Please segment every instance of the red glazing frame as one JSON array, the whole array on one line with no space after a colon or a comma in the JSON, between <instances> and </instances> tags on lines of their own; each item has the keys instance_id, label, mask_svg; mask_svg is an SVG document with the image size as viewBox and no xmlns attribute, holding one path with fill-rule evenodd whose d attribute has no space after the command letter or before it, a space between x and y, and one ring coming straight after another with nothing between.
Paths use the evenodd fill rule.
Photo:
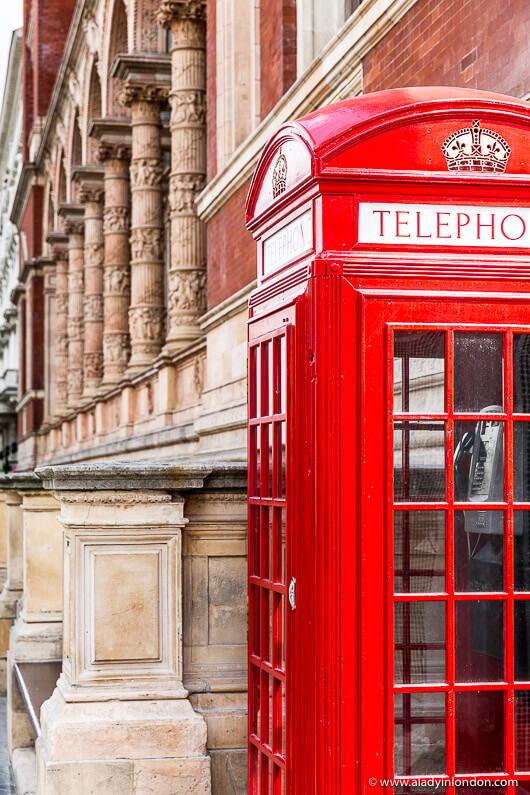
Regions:
<instances>
[{"instance_id":1,"label":"red glazing frame","mask_svg":"<svg viewBox=\"0 0 530 795\"><path fill-rule=\"evenodd\" d=\"M410 502L387 499L386 521L387 525L386 578L387 586L387 677L386 724L387 740L385 774L387 779L397 778L405 784L427 778L426 774L394 776L393 742L394 730L394 694L438 692L446 694L446 775L436 775L437 779L446 782L446 795L454 795L455 787L449 783L455 776L455 693L466 691L501 691L505 693L504 706L504 770L500 773L457 773L458 780L480 778L484 780L507 779L530 780L530 771L515 771L515 724L514 705L515 691L530 689L530 682L514 682L514 600L530 600L530 593L514 592L513 481L513 420L530 420L530 415L513 414L513 333L530 333L530 327L489 324L452 323L408 324L386 323L387 480L391 496L394 489L394 423L406 420L437 420L445 423L446 501ZM504 377L504 411L487 418L502 420L504 425L504 503L472 503L455 501L453 460L454 450L454 421L484 419L478 412L454 412L454 335L455 331L494 332L503 333ZM440 510L445 512L446 591L442 593L394 593L394 543L393 522L394 512ZM443 601L446 606L446 683L394 684L394 604L407 604L419 601ZM408 413L404 400L401 412L394 412L394 332L404 330L409 331L432 330L445 332L445 411L438 413ZM483 510L486 504L489 509L502 509L504 513L504 590L500 592L455 592L454 567L454 510ZM467 600L501 600L504 604L504 655L505 681L455 683L455 602ZM513 795L517 789L512 785L505 788L506 795ZM528 509L530 504L519 502L515 509ZM406 455L406 437L404 433L402 456ZM393 787L387 786L386 791L392 792ZM421 648L432 648L427 644Z\"/></svg>"},{"instance_id":2,"label":"red glazing frame","mask_svg":"<svg viewBox=\"0 0 530 795\"><path fill-rule=\"evenodd\" d=\"M282 372L282 366L288 369L291 329L289 325L283 325L249 341L248 448L249 463L248 486L248 562L249 608L248 692L249 772L249 795L282 795L286 792L287 688L286 666L287 660L287 583L288 549L282 550L282 523L284 527L286 548L288 544L286 477L287 455L283 452L282 439L287 443L287 415L289 380ZM256 351L259 351L259 380L256 369ZM255 441L260 434L260 456ZM285 347L285 356L282 363L282 339ZM255 523L258 511L260 516L259 526Z\"/></svg>"}]
</instances>

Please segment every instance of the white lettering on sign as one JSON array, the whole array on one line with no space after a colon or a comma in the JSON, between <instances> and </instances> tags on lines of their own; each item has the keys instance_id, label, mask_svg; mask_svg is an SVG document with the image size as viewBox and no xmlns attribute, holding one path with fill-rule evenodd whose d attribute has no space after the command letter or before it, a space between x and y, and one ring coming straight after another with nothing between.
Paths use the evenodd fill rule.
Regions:
<instances>
[{"instance_id":1,"label":"white lettering on sign","mask_svg":"<svg viewBox=\"0 0 530 795\"><path fill-rule=\"evenodd\" d=\"M530 243L530 208L456 205L382 203L378 202L359 202L358 233L358 242L400 245L408 245L490 247L527 247Z\"/></svg>"},{"instance_id":2,"label":"white lettering on sign","mask_svg":"<svg viewBox=\"0 0 530 795\"><path fill-rule=\"evenodd\" d=\"M308 210L276 232L264 242L263 255L263 275L269 274L283 267L306 253L312 252L313 244L312 210Z\"/></svg>"}]
</instances>

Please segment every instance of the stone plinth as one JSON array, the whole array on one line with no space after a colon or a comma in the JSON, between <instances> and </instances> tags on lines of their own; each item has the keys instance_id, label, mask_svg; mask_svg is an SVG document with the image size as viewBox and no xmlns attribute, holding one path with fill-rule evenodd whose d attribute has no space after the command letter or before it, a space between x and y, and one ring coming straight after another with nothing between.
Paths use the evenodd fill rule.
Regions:
<instances>
[{"instance_id":1,"label":"stone plinth","mask_svg":"<svg viewBox=\"0 0 530 795\"><path fill-rule=\"evenodd\" d=\"M185 525L183 490L199 488L212 469L204 465L178 466L113 462L102 464L42 468L37 471L47 487L52 489L61 504L60 520L64 530L64 638L62 674L52 697L41 711L42 734L37 743L38 791L41 795L105 785L104 793L210 793L210 760L206 751L206 722L192 708L182 683L181 554L182 530Z\"/></svg>"},{"instance_id":2,"label":"stone plinth","mask_svg":"<svg viewBox=\"0 0 530 795\"><path fill-rule=\"evenodd\" d=\"M31 473L14 473L8 477L12 482L12 488L21 500L23 551L22 561L23 591L17 606L17 616L10 633L8 657L7 709L8 729L8 744L11 755L14 749L33 745L34 737L14 676L13 670L15 663L60 660L62 655L62 532L57 520L59 505L53 495L43 489L41 481Z\"/></svg>"}]
</instances>

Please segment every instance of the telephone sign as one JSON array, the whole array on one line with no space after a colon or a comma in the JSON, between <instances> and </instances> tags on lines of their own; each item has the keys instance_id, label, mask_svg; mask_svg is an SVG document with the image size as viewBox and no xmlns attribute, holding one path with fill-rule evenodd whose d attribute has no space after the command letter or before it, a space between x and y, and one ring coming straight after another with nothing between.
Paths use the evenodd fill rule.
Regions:
<instances>
[{"instance_id":1,"label":"telephone sign","mask_svg":"<svg viewBox=\"0 0 530 795\"><path fill-rule=\"evenodd\" d=\"M530 108L524 101L484 92L435 87L386 91L341 102L281 127L262 153L247 199L247 223L258 245L258 283L249 307L249 793L349 795L420 793L530 795L530 139Z\"/></svg>"}]
</instances>

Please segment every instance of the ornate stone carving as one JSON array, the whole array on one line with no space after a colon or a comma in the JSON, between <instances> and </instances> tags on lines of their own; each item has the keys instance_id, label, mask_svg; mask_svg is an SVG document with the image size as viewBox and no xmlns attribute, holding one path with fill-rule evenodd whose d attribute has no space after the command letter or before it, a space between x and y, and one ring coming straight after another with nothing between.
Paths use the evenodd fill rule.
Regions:
<instances>
[{"instance_id":1,"label":"ornate stone carving","mask_svg":"<svg viewBox=\"0 0 530 795\"><path fill-rule=\"evenodd\" d=\"M154 158L141 158L132 162L130 168L131 187L157 186L161 184L164 170L159 160Z\"/></svg>"},{"instance_id":2,"label":"ornate stone carving","mask_svg":"<svg viewBox=\"0 0 530 795\"><path fill-rule=\"evenodd\" d=\"M84 221L72 221L68 220L63 222L63 229L66 235L83 235L84 227Z\"/></svg>"},{"instance_id":3,"label":"ornate stone carving","mask_svg":"<svg viewBox=\"0 0 530 795\"><path fill-rule=\"evenodd\" d=\"M169 89L163 86L151 85L138 86L125 85L120 92L119 99L120 104L125 107L129 107L136 102L164 103L168 100Z\"/></svg>"},{"instance_id":4,"label":"ornate stone carving","mask_svg":"<svg viewBox=\"0 0 530 795\"><path fill-rule=\"evenodd\" d=\"M84 250L84 257L85 267L102 267L104 260L104 249L102 243L85 243Z\"/></svg>"},{"instance_id":5,"label":"ornate stone carving","mask_svg":"<svg viewBox=\"0 0 530 795\"><path fill-rule=\"evenodd\" d=\"M172 24L181 20L190 19L204 21L206 20L206 0L162 0L157 16L158 23L164 27L171 27Z\"/></svg>"},{"instance_id":6,"label":"ornate stone carving","mask_svg":"<svg viewBox=\"0 0 530 795\"><path fill-rule=\"evenodd\" d=\"M137 228L132 230L130 239L131 249L131 255L133 260L147 260L151 259L158 260L162 259L163 255L163 230L159 228Z\"/></svg>"},{"instance_id":7,"label":"ornate stone carving","mask_svg":"<svg viewBox=\"0 0 530 795\"><path fill-rule=\"evenodd\" d=\"M128 160L131 158L131 148L129 145L121 144L99 143L97 150L97 159L103 163L109 159Z\"/></svg>"},{"instance_id":8,"label":"ornate stone carving","mask_svg":"<svg viewBox=\"0 0 530 795\"><path fill-rule=\"evenodd\" d=\"M61 355L66 355L68 347L68 338L66 334L57 334L55 343L56 347L56 352Z\"/></svg>"},{"instance_id":9,"label":"ornate stone carving","mask_svg":"<svg viewBox=\"0 0 530 795\"><path fill-rule=\"evenodd\" d=\"M194 385L197 397L201 397L203 389L203 362L201 358L197 357L194 364Z\"/></svg>"},{"instance_id":10,"label":"ornate stone carving","mask_svg":"<svg viewBox=\"0 0 530 795\"><path fill-rule=\"evenodd\" d=\"M163 335L164 325L164 309L157 307L136 307L129 310L129 318L131 337L132 343L152 342L156 343L161 341Z\"/></svg>"},{"instance_id":11,"label":"ornate stone carving","mask_svg":"<svg viewBox=\"0 0 530 795\"><path fill-rule=\"evenodd\" d=\"M85 353L83 358L84 370L85 379L101 379L103 374L103 353Z\"/></svg>"},{"instance_id":12,"label":"ornate stone carving","mask_svg":"<svg viewBox=\"0 0 530 795\"><path fill-rule=\"evenodd\" d=\"M190 311L201 313L205 311L206 305L205 295L206 279L206 273L202 270L184 271L186 270L175 270L170 272L169 277L169 294L168 299L169 311L173 319L173 313L179 313L182 311Z\"/></svg>"},{"instance_id":13,"label":"ornate stone carving","mask_svg":"<svg viewBox=\"0 0 530 795\"><path fill-rule=\"evenodd\" d=\"M104 360L111 364L118 364L124 367L126 366L129 354L129 350L128 335L119 333L105 332L103 338Z\"/></svg>"},{"instance_id":14,"label":"ornate stone carving","mask_svg":"<svg viewBox=\"0 0 530 795\"><path fill-rule=\"evenodd\" d=\"M85 296L84 303L84 321L101 321L103 318L103 299L101 294L93 294Z\"/></svg>"},{"instance_id":15,"label":"ornate stone carving","mask_svg":"<svg viewBox=\"0 0 530 795\"><path fill-rule=\"evenodd\" d=\"M175 174L170 177L169 204L172 213L191 213L195 214L195 201L198 194L203 188L205 184L205 176L197 174Z\"/></svg>"},{"instance_id":16,"label":"ornate stone carving","mask_svg":"<svg viewBox=\"0 0 530 795\"><path fill-rule=\"evenodd\" d=\"M107 295L114 294L124 295L130 292L130 272L128 267L114 266L116 267L107 267L104 271L104 290Z\"/></svg>"},{"instance_id":17,"label":"ornate stone carving","mask_svg":"<svg viewBox=\"0 0 530 795\"><path fill-rule=\"evenodd\" d=\"M67 293L56 293L56 303L55 307L57 312L67 312L68 306L68 297Z\"/></svg>"},{"instance_id":18,"label":"ornate stone carving","mask_svg":"<svg viewBox=\"0 0 530 795\"><path fill-rule=\"evenodd\" d=\"M83 272L81 271L76 272L69 272L68 277L68 284L69 292L83 292Z\"/></svg>"},{"instance_id":19,"label":"ornate stone carving","mask_svg":"<svg viewBox=\"0 0 530 795\"><path fill-rule=\"evenodd\" d=\"M68 317L68 336L69 340L77 339L82 338L83 334L84 324L84 319L81 317Z\"/></svg>"},{"instance_id":20,"label":"ornate stone carving","mask_svg":"<svg viewBox=\"0 0 530 795\"><path fill-rule=\"evenodd\" d=\"M94 492L85 491L87 492L61 492L61 502L72 504L104 504L108 505L121 504L125 505L143 503L169 503L172 499L170 494L143 493L136 493L132 491L114 491L110 493Z\"/></svg>"},{"instance_id":21,"label":"ornate stone carving","mask_svg":"<svg viewBox=\"0 0 530 795\"><path fill-rule=\"evenodd\" d=\"M128 232L130 223L130 212L128 207L122 206L113 206L104 208L104 233L121 233Z\"/></svg>"},{"instance_id":22,"label":"ornate stone carving","mask_svg":"<svg viewBox=\"0 0 530 795\"><path fill-rule=\"evenodd\" d=\"M104 194L104 189L101 187L97 187L84 185L80 187L78 195L79 199L82 203L93 202L99 203L103 200Z\"/></svg>"},{"instance_id":23,"label":"ornate stone carving","mask_svg":"<svg viewBox=\"0 0 530 795\"><path fill-rule=\"evenodd\" d=\"M206 102L204 91L177 90L171 92L170 101L172 110L171 119L171 125L191 124L192 123L202 125L206 124Z\"/></svg>"},{"instance_id":24,"label":"ornate stone carving","mask_svg":"<svg viewBox=\"0 0 530 795\"><path fill-rule=\"evenodd\" d=\"M79 394L82 392L83 380L83 374L82 370L69 370L67 374L67 389L69 394Z\"/></svg>"}]
</instances>

